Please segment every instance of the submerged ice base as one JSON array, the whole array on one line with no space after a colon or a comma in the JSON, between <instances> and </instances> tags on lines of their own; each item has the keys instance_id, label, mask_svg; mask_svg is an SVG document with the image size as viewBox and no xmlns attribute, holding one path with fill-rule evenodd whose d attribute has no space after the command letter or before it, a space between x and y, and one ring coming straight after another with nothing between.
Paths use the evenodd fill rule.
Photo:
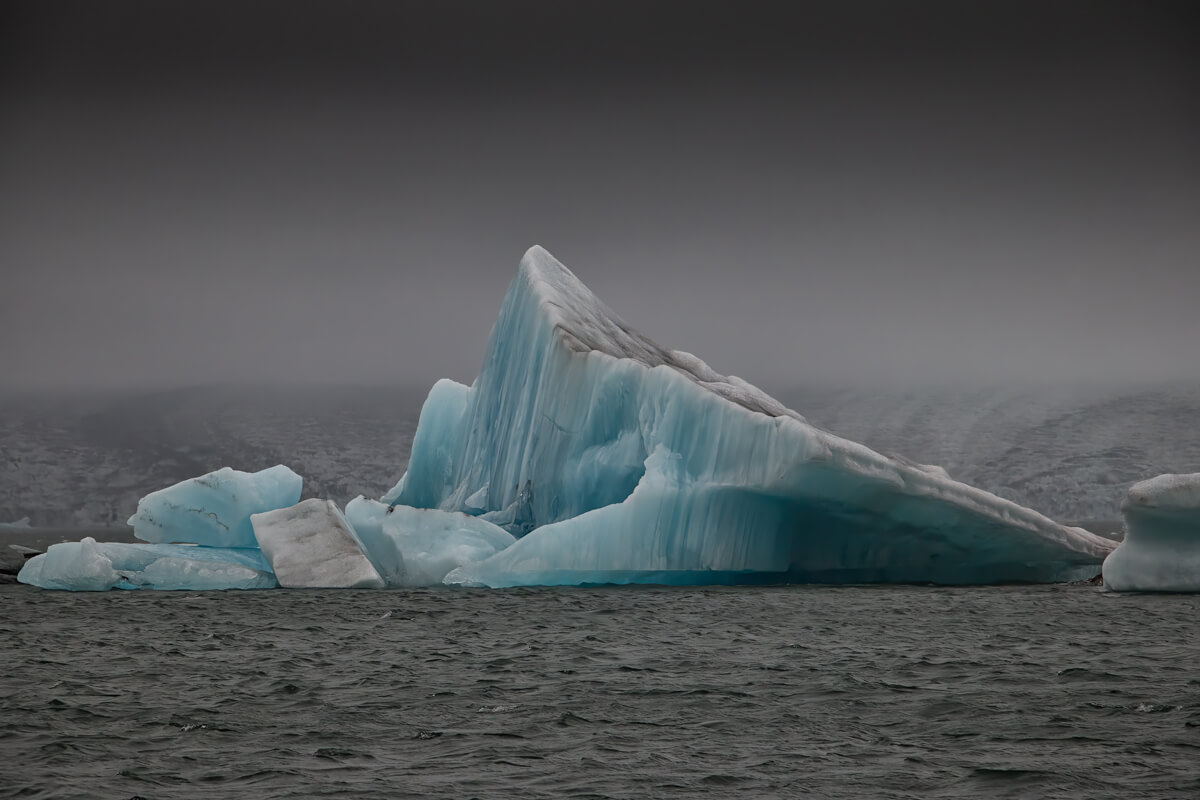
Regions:
<instances>
[{"instance_id":1,"label":"submerged ice base","mask_svg":"<svg viewBox=\"0 0 1200 800\"><path fill-rule=\"evenodd\" d=\"M666 350L627 326L550 254L535 246L525 256L492 333L479 377L471 387L445 380L434 386L422 410L407 473L383 502L475 515L522 538L486 560L462 566L446 576L448 582L489 586L615 582L702 583L781 581L982 583L1067 580L1093 576L1114 544L1080 529L1064 527L1029 509L949 479L943 471L890 458L815 428L797 414L739 378L720 376L692 354Z\"/></svg>"},{"instance_id":2,"label":"submerged ice base","mask_svg":"<svg viewBox=\"0 0 1200 800\"><path fill-rule=\"evenodd\" d=\"M1135 484L1130 488L1122 509L1126 524L1126 538L1103 563L1104 588L1117 591L1200 592L1200 473L1184 475L1163 475Z\"/></svg>"}]
</instances>

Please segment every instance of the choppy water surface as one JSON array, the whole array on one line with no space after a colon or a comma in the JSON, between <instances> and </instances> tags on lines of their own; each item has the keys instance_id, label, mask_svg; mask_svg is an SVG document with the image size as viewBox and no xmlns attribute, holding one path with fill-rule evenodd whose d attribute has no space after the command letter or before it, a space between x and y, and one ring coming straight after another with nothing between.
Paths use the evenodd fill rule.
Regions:
<instances>
[{"instance_id":1,"label":"choppy water surface","mask_svg":"<svg viewBox=\"0 0 1200 800\"><path fill-rule=\"evenodd\" d=\"M0 794L6 797L673 797L1200 797L1200 649L1195 634L1200 598L1191 596L1116 596L1077 586L946 589L918 587L638 588L484 590L69 594L0 585L4 644L0 688Z\"/></svg>"}]
</instances>

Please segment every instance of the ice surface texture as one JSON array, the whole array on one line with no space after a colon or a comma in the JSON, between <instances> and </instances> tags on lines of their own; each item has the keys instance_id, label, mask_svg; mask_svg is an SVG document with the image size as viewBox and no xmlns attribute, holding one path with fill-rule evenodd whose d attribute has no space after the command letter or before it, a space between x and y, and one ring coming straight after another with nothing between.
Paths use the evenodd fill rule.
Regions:
<instances>
[{"instance_id":1,"label":"ice surface texture","mask_svg":"<svg viewBox=\"0 0 1200 800\"><path fill-rule=\"evenodd\" d=\"M714 583L766 581L988 583L1006 581L1054 581L1094 575L1112 543L946 477L945 472L889 458L808 425L803 418L737 377L722 377L691 354L666 350L627 326L547 251L535 246L524 257L491 335L480 374L471 387L444 380L434 386L422 410L407 473L382 501L479 515L522 539L493 556L451 572L446 582L492 586L610 582Z\"/></svg>"},{"instance_id":2,"label":"ice surface texture","mask_svg":"<svg viewBox=\"0 0 1200 800\"><path fill-rule=\"evenodd\" d=\"M302 478L283 464L253 473L242 472L227 467L149 494L139 501L136 513L128 520L136 537L148 542L188 542L214 547L258 548L250 520L252 514L292 506L299 501L302 490Z\"/></svg>"},{"instance_id":3,"label":"ice surface texture","mask_svg":"<svg viewBox=\"0 0 1200 800\"><path fill-rule=\"evenodd\" d=\"M462 513L397 505L389 506L360 497L347 504L346 515L362 541L365 550L390 586L413 587L439 585L450 571L481 561L516 542L512 534L485 520Z\"/></svg>"},{"instance_id":4,"label":"ice surface texture","mask_svg":"<svg viewBox=\"0 0 1200 800\"><path fill-rule=\"evenodd\" d=\"M203 547L181 545L99 542L89 536L81 541L54 544L44 553L27 561L17 577L20 582L44 588L80 591L102 591L114 588L192 590L273 588L278 585L269 565L258 550Z\"/></svg>"},{"instance_id":5,"label":"ice surface texture","mask_svg":"<svg viewBox=\"0 0 1200 800\"><path fill-rule=\"evenodd\" d=\"M289 588L381 588L386 584L363 552L357 536L333 501L313 498L287 508L255 514L251 517L254 534L280 585Z\"/></svg>"},{"instance_id":6,"label":"ice surface texture","mask_svg":"<svg viewBox=\"0 0 1200 800\"><path fill-rule=\"evenodd\" d=\"M278 465L253 474L225 468L149 494L139 501L137 512L128 520L136 536L152 544L128 543L99 543L90 537L77 542L52 545L45 554L29 560L18 575L18 581L50 589L94 591L143 588L185 590L206 590L275 588L278 584L270 564L259 549L250 518L253 514L296 504L302 491L302 478L284 465Z\"/></svg>"},{"instance_id":7,"label":"ice surface texture","mask_svg":"<svg viewBox=\"0 0 1200 800\"><path fill-rule=\"evenodd\" d=\"M1134 484L1130 489L1122 509L1126 525L1126 538L1102 564L1105 588L1116 591L1200 592L1200 473L1182 475L1163 475Z\"/></svg>"}]
</instances>

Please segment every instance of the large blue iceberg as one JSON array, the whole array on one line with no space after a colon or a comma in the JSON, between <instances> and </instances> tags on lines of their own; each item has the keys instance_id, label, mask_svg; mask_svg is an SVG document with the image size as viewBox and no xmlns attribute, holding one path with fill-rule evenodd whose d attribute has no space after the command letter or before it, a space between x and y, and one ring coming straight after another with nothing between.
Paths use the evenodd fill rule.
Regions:
<instances>
[{"instance_id":1,"label":"large blue iceberg","mask_svg":"<svg viewBox=\"0 0 1200 800\"><path fill-rule=\"evenodd\" d=\"M692 354L664 349L624 323L548 252L535 246L524 257L491 335L481 372L471 388L445 379L434 386L423 408L406 474L383 499L383 503L477 515L520 539L489 558L452 570L445 582L485 586L603 583L888 582L982 583L1068 580L1094 576L1113 543L949 478L943 470L890 458L821 430L739 378L721 376Z\"/></svg>"}]
</instances>

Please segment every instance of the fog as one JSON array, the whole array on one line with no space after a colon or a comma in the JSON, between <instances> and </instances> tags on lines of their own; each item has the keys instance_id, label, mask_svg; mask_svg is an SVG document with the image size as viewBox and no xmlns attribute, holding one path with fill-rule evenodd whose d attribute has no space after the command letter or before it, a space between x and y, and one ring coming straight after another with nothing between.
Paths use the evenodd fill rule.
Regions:
<instances>
[{"instance_id":1,"label":"fog","mask_svg":"<svg viewBox=\"0 0 1200 800\"><path fill-rule=\"evenodd\" d=\"M0 43L0 388L167 386L218 381L425 383L444 375L469 382L521 253L534 243L547 247L626 320L665 345L694 352L718 370L771 386L807 383L1129 381L1200 378L1200 91L1184 3L829 4L782 13L768 6L509 3L265 4L250 14L234 3L11 3Z\"/></svg>"}]
</instances>

